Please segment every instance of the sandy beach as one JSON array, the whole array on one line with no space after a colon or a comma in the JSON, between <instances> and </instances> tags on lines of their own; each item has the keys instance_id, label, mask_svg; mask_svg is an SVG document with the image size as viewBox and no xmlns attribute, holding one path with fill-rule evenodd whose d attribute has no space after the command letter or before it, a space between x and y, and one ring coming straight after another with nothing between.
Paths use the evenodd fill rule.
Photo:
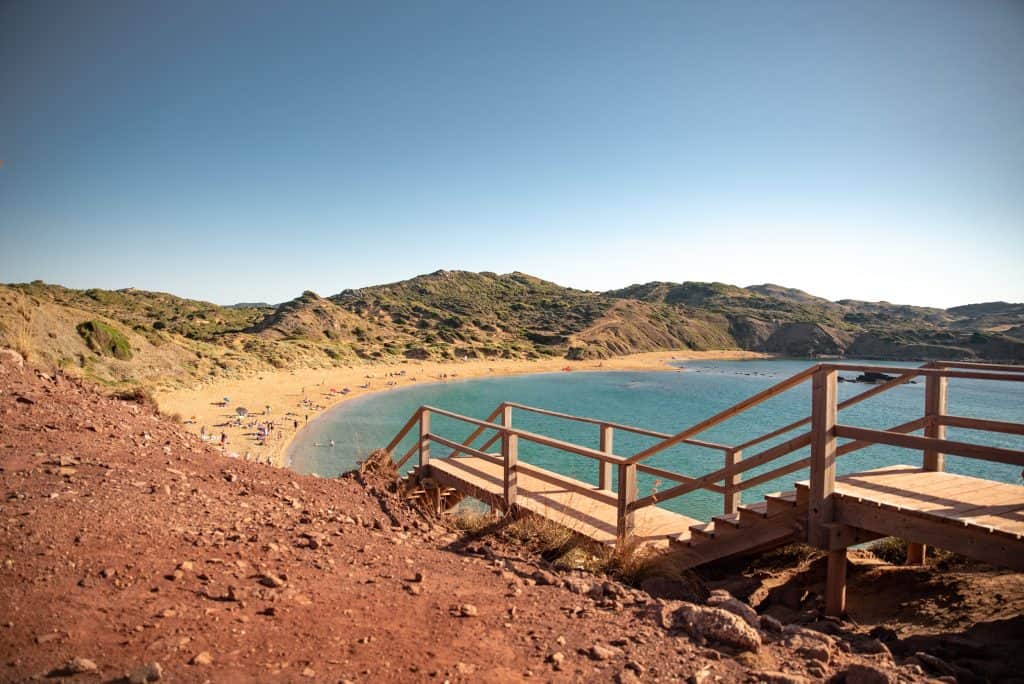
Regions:
<instances>
[{"instance_id":1,"label":"sandy beach","mask_svg":"<svg viewBox=\"0 0 1024 684\"><path fill-rule=\"evenodd\" d=\"M598 370L665 371L675 369L667 363L672 361L764 358L769 355L737 350L703 351L680 350L642 353L602 360L570 361L563 358L532 360L489 359L439 362L409 360L391 363L370 363L338 368L267 371L245 378L204 385L199 388L160 393L156 397L161 412L181 415L186 428L197 434L206 433L209 439L219 443L222 432L226 437L225 450L248 460L283 466L288 447L299 430L323 412L351 398L411 385L461 379L563 371ZM272 421L275 426L265 440L257 440L257 426ZM239 420L236 415L239 408L246 408L247 416Z\"/></svg>"}]
</instances>

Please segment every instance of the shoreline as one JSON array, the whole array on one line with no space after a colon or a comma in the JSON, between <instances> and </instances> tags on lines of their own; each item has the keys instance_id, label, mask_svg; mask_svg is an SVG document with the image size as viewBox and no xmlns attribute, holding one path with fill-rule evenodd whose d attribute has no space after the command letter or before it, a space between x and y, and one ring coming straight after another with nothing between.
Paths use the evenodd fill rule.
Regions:
<instances>
[{"instance_id":1,"label":"shoreline","mask_svg":"<svg viewBox=\"0 0 1024 684\"><path fill-rule=\"evenodd\" d=\"M351 399L400 388L445 381L569 371L669 371L671 361L764 359L775 355L737 350L696 351L676 350L639 353L602 360L571 361L561 358L531 360L477 359L458 361L423 361L409 360L319 369L269 370L244 378L211 383L198 388L160 392L155 397L161 412L181 415L188 431L199 434L204 427L209 435L227 434L226 451L241 458L286 468L286 455L292 443L305 427L331 409ZM273 436L260 446L250 434L253 428L231 426L238 407L248 408L248 421L275 421ZM340 390L347 387L351 391L341 395ZM226 396L230 400L225 406L221 402ZM263 414L269 405L270 415Z\"/></svg>"}]
</instances>

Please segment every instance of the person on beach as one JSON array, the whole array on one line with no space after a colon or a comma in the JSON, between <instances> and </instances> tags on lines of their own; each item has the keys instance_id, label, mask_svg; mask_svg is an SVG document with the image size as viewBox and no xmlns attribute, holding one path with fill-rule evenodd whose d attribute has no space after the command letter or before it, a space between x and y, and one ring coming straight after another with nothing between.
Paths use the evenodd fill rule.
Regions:
<instances>
[{"instance_id":1,"label":"person on beach","mask_svg":"<svg viewBox=\"0 0 1024 684\"><path fill-rule=\"evenodd\" d=\"M226 445L227 443L227 436L225 432L222 432L220 436L220 443L222 447Z\"/></svg>"},{"instance_id":2,"label":"person on beach","mask_svg":"<svg viewBox=\"0 0 1024 684\"><path fill-rule=\"evenodd\" d=\"M293 420L293 429L297 430L299 426L299 422L297 420Z\"/></svg>"}]
</instances>

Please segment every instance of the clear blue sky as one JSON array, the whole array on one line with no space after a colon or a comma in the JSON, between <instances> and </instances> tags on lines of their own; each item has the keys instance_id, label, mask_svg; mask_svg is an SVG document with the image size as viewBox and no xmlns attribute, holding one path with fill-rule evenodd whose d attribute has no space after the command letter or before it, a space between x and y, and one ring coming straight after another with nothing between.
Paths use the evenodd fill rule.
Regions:
<instances>
[{"instance_id":1,"label":"clear blue sky","mask_svg":"<svg viewBox=\"0 0 1024 684\"><path fill-rule=\"evenodd\" d=\"M1016 1L745 2L146 2L25 0L0 4L0 282L43 280L79 287L140 287L220 302L288 300L307 288L326 294L442 269L524 271L573 287L605 289L654 280L715 280L744 285L773 281L834 299L846 297L940 306L999 299L1024 302L1024 3Z\"/></svg>"}]
</instances>

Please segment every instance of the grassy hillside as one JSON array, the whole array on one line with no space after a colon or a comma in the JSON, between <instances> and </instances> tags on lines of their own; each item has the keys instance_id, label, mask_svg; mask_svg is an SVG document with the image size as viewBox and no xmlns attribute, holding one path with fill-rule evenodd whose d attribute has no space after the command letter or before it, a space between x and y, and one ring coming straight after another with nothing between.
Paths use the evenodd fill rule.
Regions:
<instances>
[{"instance_id":1,"label":"grassy hillside","mask_svg":"<svg viewBox=\"0 0 1024 684\"><path fill-rule=\"evenodd\" d=\"M247 375L269 368L327 367L365 360L564 357L574 359L595 358L662 349L746 349L798 356L843 355L883 358L939 358L1024 360L1024 304L995 302L940 309L851 300L831 301L773 283L744 288L722 283L651 282L602 293L567 288L521 273L504 274L439 271L407 280L323 297L308 291L283 305L243 304L224 306L141 290L75 290L39 282L0 286L0 345L12 347L35 360L66 368L111 386L131 385L172 386Z\"/></svg>"}]
</instances>

